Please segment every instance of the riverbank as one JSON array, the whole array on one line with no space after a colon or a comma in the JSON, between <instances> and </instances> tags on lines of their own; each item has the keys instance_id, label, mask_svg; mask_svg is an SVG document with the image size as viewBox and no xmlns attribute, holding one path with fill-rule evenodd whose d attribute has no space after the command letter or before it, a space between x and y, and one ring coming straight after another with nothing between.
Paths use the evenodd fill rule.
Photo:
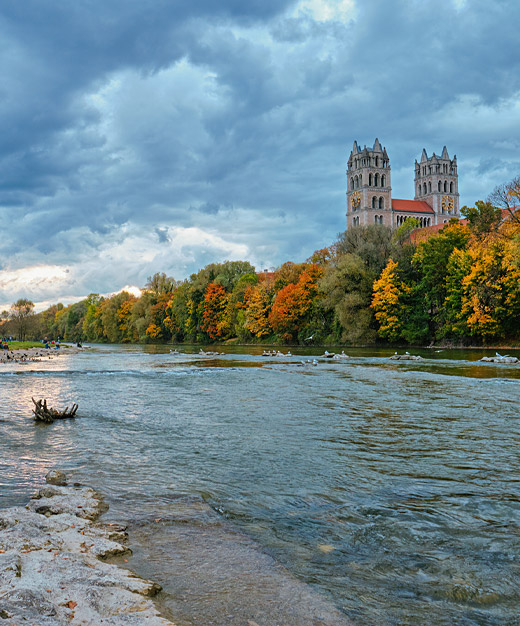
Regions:
<instances>
[{"instance_id":1,"label":"riverbank","mask_svg":"<svg viewBox=\"0 0 520 626\"><path fill-rule=\"evenodd\" d=\"M0 617L7 626L19 626L22 622L28 626L51 626L66 625L99 626L104 623L114 626L124 625L171 626L172 622L160 617L151 599L160 589L158 584L140 578L127 570L105 562L106 558L128 554L125 528L119 525L99 523L98 518L108 508L101 496L92 489L76 485L67 487L65 476L60 472L50 471L46 478L47 485L39 489L26 507L14 507L0 511Z\"/></svg>"}]
</instances>

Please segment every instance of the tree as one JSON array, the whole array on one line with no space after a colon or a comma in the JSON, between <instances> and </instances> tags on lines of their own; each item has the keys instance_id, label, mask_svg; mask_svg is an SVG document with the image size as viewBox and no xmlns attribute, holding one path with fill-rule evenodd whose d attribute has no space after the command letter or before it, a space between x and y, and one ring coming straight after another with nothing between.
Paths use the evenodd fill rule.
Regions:
<instances>
[{"instance_id":1,"label":"tree","mask_svg":"<svg viewBox=\"0 0 520 626\"><path fill-rule=\"evenodd\" d=\"M371 306L374 310L376 318L379 324L378 336L391 341L395 341L400 338L405 308L402 303L402 296L406 289L405 285L399 280L397 272L399 266L390 258L380 277L374 284L373 295Z\"/></svg>"},{"instance_id":2,"label":"tree","mask_svg":"<svg viewBox=\"0 0 520 626\"><path fill-rule=\"evenodd\" d=\"M284 341L291 342L295 340L299 332L306 327L310 311L315 300L318 296L318 282L324 271L321 266L312 264L300 276L296 284L291 283L282 288L276 296L269 314L269 322L274 330Z\"/></svg>"},{"instance_id":3,"label":"tree","mask_svg":"<svg viewBox=\"0 0 520 626\"><path fill-rule=\"evenodd\" d=\"M269 321L269 314L271 307L271 301L269 293L261 283L253 289L247 301L247 308L245 312L244 328L257 338L262 338L268 336L272 331Z\"/></svg>"},{"instance_id":4,"label":"tree","mask_svg":"<svg viewBox=\"0 0 520 626\"><path fill-rule=\"evenodd\" d=\"M207 288L204 297L204 301L202 305L202 330L208 334L210 338L214 340L222 337L226 334L227 328L225 324L224 317L226 306L229 296L222 284L210 283Z\"/></svg>"},{"instance_id":5,"label":"tree","mask_svg":"<svg viewBox=\"0 0 520 626\"><path fill-rule=\"evenodd\" d=\"M145 289L157 295L173 292L177 285L177 281L173 277L169 277L163 272L156 272L155 274L147 279L148 281L145 286Z\"/></svg>"},{"instance_id":6,"label":"tree","mask_svg":"<svg viewBox=\"0 0 520 626\"><path fill-rule=\"evenodd\" d=\"M454 249L465 250L470 234L467 227L459 223L450 223L440 231L438 235L430 238L419 244L412 260L412 264L418 275L418 281L412 288L409 295L411 300L410 305L413 310L413 314L407 322L406 327L410 332L410 340L424 340L428 337L433 338L443 326L445 319L446 281L448 261ZM422 328L418 328L416 324L420 324ZM426 321L427 327L423 327Z\"/></svg>"},{"instance_id":7,"label":"tree","mask_svg":"<svg viewBox=\"0 0 520 626\"><path fill-rule=\"evenodd\" d=\"M496 206L508 210L512 220L518 224L520 224L520 215L519 211L520 203L520 175L508 183L497 186L487 199L488 202Z\"/></svg>"},{"instance_id":8,"label":"tree","mask_svg":"<svg viewBox=\"0 0 520 626\"><path fill-rule=\"evenodd\" d=\"M373 275L378 277L386 264L391 251L392 239L392 232L389 227L379 224L374 224L367 226L362 226L350 229L340 235L337 241L334 245L336 256L340 256L346 254L355 254L361 259L366 267L375 274Z\"/></svg>"},{"instance_id":9,"label":"tree","mask_svg":"<svg viewBox=\"0 0 520 626\"><path fill-rule=\"evenodd\" d=\"M374 315L370 307L374 280L377 276L367 266L361 257L355 254L349 253L340 256L335 263L328 266L320 283L320 289L324 295L322 303L324 308L334 312L337 340L355 343L374 341L376 337Z\"/></svg>"},{"instance_id":10,"label":"tree","mask_svg":"<svg viewBox=\"0 0 520 626\"><path fill-rule=\"evenodd\" d=\"M10 309L10 317L13 321L20 341L24 341L29 323L31 318L34 314L34 308L35 306L33 302L27 299L20 299L13 303Z\"/></svg>"},{"instance_id":11,"label":"tree","mask_svg":"<svg viewBox=\"0 0 520 626\"><path fill-rule=\"evenodd\" d=\"M463 206L460 212L468 221L470 231L478 236L497 230L501 220L501 209L489 202L477 201L474 207Z\"/></svg>"}]
</instances>

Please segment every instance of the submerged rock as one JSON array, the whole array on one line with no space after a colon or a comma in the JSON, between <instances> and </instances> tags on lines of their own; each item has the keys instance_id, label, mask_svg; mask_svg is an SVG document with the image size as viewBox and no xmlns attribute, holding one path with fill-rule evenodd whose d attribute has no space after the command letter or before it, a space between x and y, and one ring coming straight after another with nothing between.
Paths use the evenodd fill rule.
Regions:
<instances>
[{"instance_id":1,"label":"submerged rock","mask_svg":"<svg viewBox=\"0 0 520 626\"><path fill-rule=\"evenodd\" d=\"M92 523L108 508L101 496L91 489L48 484L39 490L27 507L14 507L0 511L0 617L5 625L52 626L75 624L95 626L105 623L114 626L165 626L173 623L161 617L150 598L161 589L156 583L142 579L130 571L102 561L108 557L129 554L128 548L122 543L125 539L124 527L110 524ZM63 473L57 472L59 481L63 480Z\"/></svg>"}]
</instances>

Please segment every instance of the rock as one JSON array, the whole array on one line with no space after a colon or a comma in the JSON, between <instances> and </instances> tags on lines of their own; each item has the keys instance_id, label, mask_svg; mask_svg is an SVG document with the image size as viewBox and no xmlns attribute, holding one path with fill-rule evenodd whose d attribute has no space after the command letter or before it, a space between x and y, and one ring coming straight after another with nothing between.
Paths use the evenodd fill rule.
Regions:
<instances>
[{"instance_id":1,"label":"rock","mask_svg":"<svg viewBox=\"0 0 520 626\"><path fill-rule=\"evenodd\" d=\"M50 470L45 477L46 483L53 485L66 486L67 484L67 478L65 473L59 470Z\"/></svg>"},{"instance_id":2,"label":"rock","mask_svg":"<svg viewBox=\"0 0 520 626\"><path fill-rule=\"evenodd\" d=\"M481 362L504 363L508 363L515 364L519 362L519 359L516 357L512 357L508 355L502 356L499 355L490 357L485 356L480 359Z\"/></svg>"},{"instance_id":3,"label":"rock","mask_svg":"<svg viewBox=\"0 0 520 626\"><path fill-rule=\"evenodd\" d=\"M161 588L157 583L140 578L130 571L108 563L104 559L131 553L124 543L126 536L125 527L117 524L93 523L107 508L101 496L92 489L67 487L47 482L26 507L14 507L0 511L0 617L9 626L63 626L71 624L123 626L171 626L172 622L160 617L151 599Z\"/></svg>"},{"instance_id":4,"label":"rock","mask_svg":"<svg viewBox=\"0 0 520 626\"><path fill-rule=\"evenodd\" d=\"M412 360L414 361L423 360L423 357L416 355L405 354L399 355L400 354L395 354L389 358L392 360Z\"/></svg>"}]
</instances>

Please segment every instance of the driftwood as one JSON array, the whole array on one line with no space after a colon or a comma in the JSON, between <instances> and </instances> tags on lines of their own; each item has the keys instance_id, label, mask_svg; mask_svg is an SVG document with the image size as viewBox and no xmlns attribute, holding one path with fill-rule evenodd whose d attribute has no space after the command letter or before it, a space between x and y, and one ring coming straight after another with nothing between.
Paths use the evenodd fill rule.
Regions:
<instances>
[{"instance_id":1,"label":"driftwood","mask_svg":"<svg viewBox=\"0 0 520 626\"><path fill-rule=\"evenodd\" d=\"M47 399L35 401L33 397L32 399L36 409L33 410L35 420L47 423L52 423L55 419L74 418L78 408L78 404L73 404L70 411L68 405L63 412L47 406Z\"/></svg>"}]
</instances>

